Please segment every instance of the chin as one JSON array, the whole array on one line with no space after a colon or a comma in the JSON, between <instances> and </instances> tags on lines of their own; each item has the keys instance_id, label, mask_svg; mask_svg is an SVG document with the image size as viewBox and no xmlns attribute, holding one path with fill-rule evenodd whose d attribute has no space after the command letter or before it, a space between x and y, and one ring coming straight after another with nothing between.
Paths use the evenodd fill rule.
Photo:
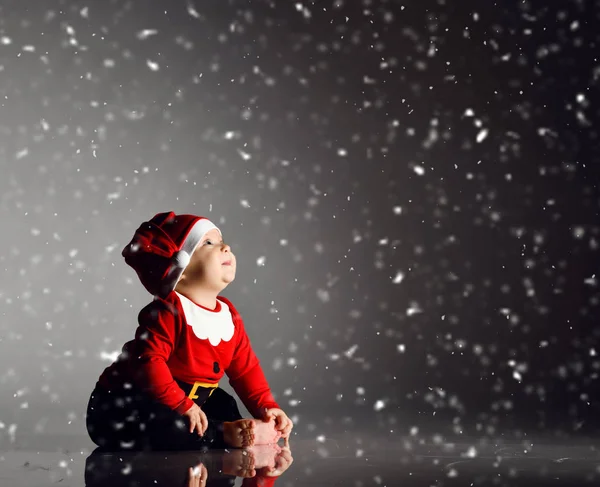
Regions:
<instances>
[{"instance_id":1,"label":"chin","mask_svg":"<svg viewBox=\"0 0 600 487\"><path fill-rule=\"evenodd\" d=\"M224 280L221 285L222 289L224 289L235 279L226 279L228 280Z\"/></svg>"}]
</instances>

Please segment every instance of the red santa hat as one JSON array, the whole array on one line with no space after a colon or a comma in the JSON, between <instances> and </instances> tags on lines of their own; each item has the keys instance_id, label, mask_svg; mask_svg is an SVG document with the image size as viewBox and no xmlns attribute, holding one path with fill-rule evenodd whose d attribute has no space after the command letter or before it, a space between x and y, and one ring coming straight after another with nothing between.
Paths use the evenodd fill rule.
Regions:
<instances>
[{"instance_id":1,"label":"red santa hat","mask_svg":"<svg viewBox=\"0 0 600 487\"><path fill-rule=\"evenodd\" d=\"M192 254L204 235L212 229L220 230L207 218L191 215L177 215L172 212L158 213L149 221L142 224L136 231L130 243L123 249L122 254L127 264L135 270L145 288L153 295L164 298L174 289L184 270L189 263Z\"/></svg>"}]
</instances>

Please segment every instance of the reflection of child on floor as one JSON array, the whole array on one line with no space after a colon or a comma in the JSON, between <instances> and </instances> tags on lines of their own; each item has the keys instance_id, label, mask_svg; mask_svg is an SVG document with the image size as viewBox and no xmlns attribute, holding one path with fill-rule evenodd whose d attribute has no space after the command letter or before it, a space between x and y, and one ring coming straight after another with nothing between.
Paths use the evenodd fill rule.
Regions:
<instances>
[{"instance_id":1,"label":"reflection of child on floor","mask_svg":"<svg viewBox=\"0 0 600 487\"><path fill-rule=\"evenodd\" d=\"M222 479L231 481L233 476L244 478L241 487L273 487L277 479L289 468L293 461L290 448L281 448L277 445L251 447L247 450L235 450L227 451L220 460L220 467L215 470L215 462L201 462L192 467L188 467L185 487L218 487L227 485ZM206 467L204 463L214 467L211 469ZM233 481L229 485L234 485Z\"/></svg>"},{"instance_id":2,"label":"reflection of child on floor","mask_svg":"<svg viewBox=\"0 0 600 487\"><path fill-rule=\"evenodd\" d=\"M273 487L279 478L286 472L293 462L292 454L290 449L275 444L255 446L245 449L214 450L203 452L192 451L182 452L121 452L116 453L104 452L99 447L86 458L84 477L86 487L130 487L134 485L162 485L182 487L227 487L239 484L235 478L243 478L242 487Z\"/></svg>"},{"instance_id":3,"label":"reflection of child on floor","mask_svg":"<svg viewBox=\"0 0 600 487\"><path fill-rule=\"evenodd\" d=\"M176 215L172 212L159 214L139 227L130 243L123 251L126 262L135 270L145 288L156 298L140 312L135 338L125 344L119 358L103 372L90 398L87 413L87 426L91 439L105 449L184 449L240 447L277 442L280 437L289 438L293 423L274 400L264 374L246 333L242 319L231 302L219 294L235 278L236 260L229 246L223 242L220 230L207 219L191 215ZM233 398L217 385L225 373L228 377L230 384L255 419L243 419Z\"/></svg>"}]
</instances>

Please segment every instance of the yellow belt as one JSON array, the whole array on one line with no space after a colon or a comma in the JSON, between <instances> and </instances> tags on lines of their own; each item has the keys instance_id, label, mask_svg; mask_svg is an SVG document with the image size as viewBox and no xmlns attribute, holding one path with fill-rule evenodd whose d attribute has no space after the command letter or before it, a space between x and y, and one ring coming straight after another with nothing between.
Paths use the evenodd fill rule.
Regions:
<instances>
[{"instance_id":1,"label":"yellow belt","mask_svg":"<svg viewBox=\"0 0 600 487\"><path fill-rule=\"evenodd\" d=\"M214 384L202 382L194 382L194 384L188 396L189 398L193 400L199 398L199 397L196 393L199 387L204 388L211 389L209 393L209 397L211 396L214 391L218 386L218 383Z\"/></svg>"}]
</instances>

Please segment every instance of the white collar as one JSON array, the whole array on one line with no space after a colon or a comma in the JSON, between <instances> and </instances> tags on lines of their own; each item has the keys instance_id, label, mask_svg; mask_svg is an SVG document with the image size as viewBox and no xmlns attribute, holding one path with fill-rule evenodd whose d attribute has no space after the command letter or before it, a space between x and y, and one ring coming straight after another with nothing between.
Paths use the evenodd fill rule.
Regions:
<instances>
[{"instance_id":1,"label":"white collar","mask_svg":"<svg viewBox=\"0 0 600 487\"><path fill-rule=\"evenodd\" d=\"M219 345L221 341L228 342L233 336L235 329L231 313L228 305L224 302L219 300L221 308L218 312L208 310L197 305L189 299L176 291L176 293L180 300L186 319L187 325L191 326L194 333L198 338L204 340L208 339L211 345L215 346Z\"/></svg>"}]
</instances>

